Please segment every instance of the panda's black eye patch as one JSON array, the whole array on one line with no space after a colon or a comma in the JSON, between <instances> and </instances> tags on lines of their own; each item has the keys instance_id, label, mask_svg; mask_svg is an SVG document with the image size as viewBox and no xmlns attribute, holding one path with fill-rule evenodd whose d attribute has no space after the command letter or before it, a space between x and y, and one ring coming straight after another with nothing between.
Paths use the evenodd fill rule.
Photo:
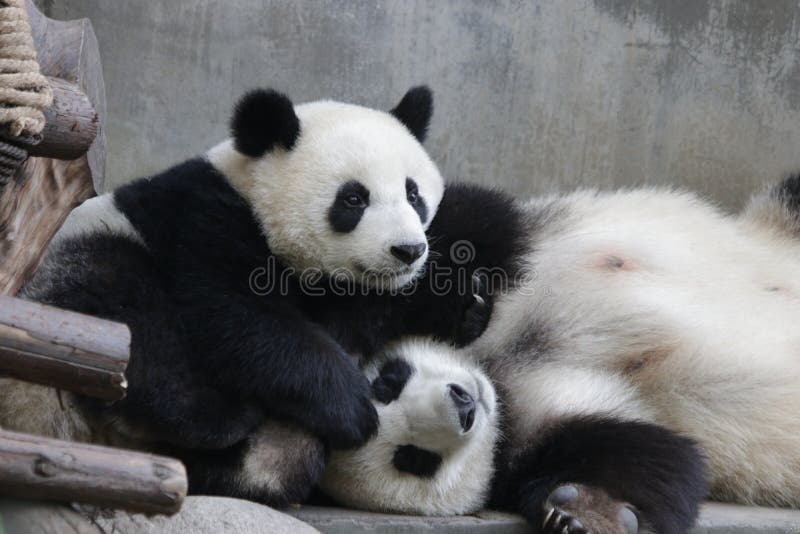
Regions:
<instances>
[{"instance_id":1,"label":"panda's black eye patch","mask_svg":"<svg viewBox=\"0 0 800 534\"><path fill-rule=\"evenodd\" d=\"M406 178L406 190L407 200L417 213L422 223L425 223L427 219L427 206L424 200L419 193L418 186L412 178Z\"/></svg>"},{"instance_id":2,"label":"panda's black eye patch","mask_svg":"<svg viewBox=\"0 0 800 534\"><path fill-rule=\"evenodd\" d=\"M434 452L419 448L413 445L404 445L396 448L393 458L393 464L398 471L409 473L422 478L430 478L434 476L442 462L442 456Z\"/></svg>"},{"instance_id":3,"label":"panda's black eye patch","mask_svg":"<svg viewBox=\"0 0 800 534\"><path fill-rule=\"evenodd\" d=\"M406 384L413 373L413 368L406 361L399 359L392 359L385 363L382 367L378 377L374 379L372 386L373 394L378 401L384 404L388 404L397 399L400 395Z\"/></svg>"},{"instance_id":4,"label":"panda's black eye patch","mask_svg":"<svg viewBox=\"0 0 800 534\"><path fill-rule=\"evenodd\" d=\"M365 186L356 180L352 180L339 187L335 198L328 211L328 219L334 231L344 233L350 232L355 229L362 217L365 210L369 204L369 192Z\"/></svg>"}]
</instances>

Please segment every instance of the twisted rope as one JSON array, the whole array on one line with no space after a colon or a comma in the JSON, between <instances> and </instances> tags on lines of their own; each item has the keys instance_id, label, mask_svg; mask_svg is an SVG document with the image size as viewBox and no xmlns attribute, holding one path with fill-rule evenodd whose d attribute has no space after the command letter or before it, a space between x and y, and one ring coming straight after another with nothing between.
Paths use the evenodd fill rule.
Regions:
<instances>
[{"instance_id":1,"label":"twisted rope","mask_svg":"<svg viewBox=\"0 0 800 534\"><path fill-rule=\"evenodd\" d=\"M0 0L0 137L21 144L35 144L40 138L40 134L45 125L45 117L42 111L52 104L52 91L47 80L40 71L24 0ZM27 156L26 150L0 140L0 190L14 175Z\"/></svg>"},{"instance_id":2,"label":"twisted rope","mask_svg":"<svg viewBox=\"0 0 800 534\"><path fill-rule=\"evenodd\" d=\"M14 138L30 138L40 134L45 124L45 118L42 110L52 104L52 92L47 80L40 72L24 0L0 0L0 124L6 136Z\"/></svg>"}]
</instances>

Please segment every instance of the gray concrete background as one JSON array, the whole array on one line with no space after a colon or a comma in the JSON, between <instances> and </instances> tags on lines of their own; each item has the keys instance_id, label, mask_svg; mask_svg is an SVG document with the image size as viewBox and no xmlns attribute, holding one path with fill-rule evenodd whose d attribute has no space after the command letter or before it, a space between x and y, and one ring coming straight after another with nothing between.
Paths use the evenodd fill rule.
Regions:
<instances>
[{"instance_id":1,"label":"gray concrete background","mask_svg":"<svg viewBox=\"0 0 800 534\"><path fill-rule=\"evenodd\" d=\"M346 1L320 0L37 0L44 12L55 18L91 17L100 42L108 97L109 185L114 186L202 151L226 135L226 125L233 101L247 88L270 85L287 92L297 101L330 97L388 109L410 85L426 82L436 91L437 110L428 147L448 179L493 184L523 196L583 185L610 187L652 183L681 185L712 195L725 206L737 207L751 189L800 166L800 7L796 0L436 0Z\"/></svg>"}]
</instances>

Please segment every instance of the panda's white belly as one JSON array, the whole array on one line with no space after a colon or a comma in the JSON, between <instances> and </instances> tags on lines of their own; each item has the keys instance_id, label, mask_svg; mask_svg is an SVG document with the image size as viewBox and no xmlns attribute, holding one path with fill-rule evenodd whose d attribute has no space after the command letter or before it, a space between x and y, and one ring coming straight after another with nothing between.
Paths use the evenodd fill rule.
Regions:
<instances>
[{"instance_id":1,"label":"panda's white belly","mask_svg":"<svg viewBox=\"0 0 800 534\"><path fill-rule=\"evenodd\" d=\"M726 217L687 195L638 191L597 196L579 193L566 198L566 220L538 232L532 262L535 275L522 289L510 294L498 304L490 327L477 349L495 359L496 377L510 387L513 413L524 422L524 432L530 433L550 418L565 414L602 412L654 421L699 439L709 459L714 495L728 499L764 503L768 492L774 504L800 504L800 264L800 245L756 232L734 218ZM520 353L509 356L507 340L523 338L538 328L531 344L518 346ZM751 488L748 495L732 488ZM784 495L783 502L775 502L774 495Z\"/></svg>"}]
</instances>

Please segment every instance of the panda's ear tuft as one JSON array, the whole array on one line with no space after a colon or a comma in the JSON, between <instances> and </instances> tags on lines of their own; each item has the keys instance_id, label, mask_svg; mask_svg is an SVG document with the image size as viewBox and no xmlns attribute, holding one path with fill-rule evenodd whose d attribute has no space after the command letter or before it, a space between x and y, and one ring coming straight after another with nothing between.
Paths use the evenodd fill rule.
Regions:
<instances>
[{"instance_id":1,"label":"panda's ear tuft","mask_svg":"<svg viewBox=\"0 0 800 534\"><path fill-rule=\"evenodd\" d=\"M421 144L425 140L433 111L433 96L431 90L426 86L418 86L410 89L404 96L398 105L389 112L403 123L417 139Z\"/></svg>"},{"instance_id":2,"label":"panda's ear tuft","mask_svg":"<svg viewBox=\"0 0 800 534\"><path fill-rule=\"evenodd\" d=\"M294 146L300 133L300 121L295 113L293 104L289 98L279 92L269 89L258 89L245 94L237 104L234 113L231 123L231 130L236 149L240 152L251 157L260 157L277 146L281 146L288 150Z\"/></svg>"}]
</instances>

